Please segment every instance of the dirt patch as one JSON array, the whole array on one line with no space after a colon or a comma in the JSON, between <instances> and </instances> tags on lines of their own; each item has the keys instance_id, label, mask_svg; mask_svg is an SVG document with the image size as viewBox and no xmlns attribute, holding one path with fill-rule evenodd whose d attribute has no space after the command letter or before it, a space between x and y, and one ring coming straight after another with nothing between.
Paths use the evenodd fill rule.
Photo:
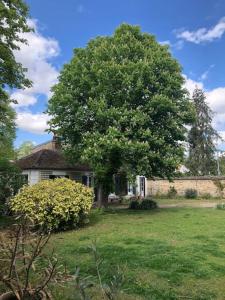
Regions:
<instances>
[{"instance_id":1,"label":"dirt patch","mask_svg":"<svg viewBox=\"0 0 225 300\"><path fill-rule=\"evenodd\" d=\"M198 202L192 203L194 202L190 203L186 202L181 203L183 202L179 203L173 204L159 204L159 208L168 208L185 207L202 208L215 208L217 206L217 202Z\"/></svg>"}]
</instances>

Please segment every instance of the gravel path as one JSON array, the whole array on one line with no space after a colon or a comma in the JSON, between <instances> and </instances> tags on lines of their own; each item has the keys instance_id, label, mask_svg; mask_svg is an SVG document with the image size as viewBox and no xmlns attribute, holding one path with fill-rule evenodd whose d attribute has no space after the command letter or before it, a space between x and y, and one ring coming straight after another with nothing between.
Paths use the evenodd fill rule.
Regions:
<instances>
[{"instance_id":1,"label":"gravel path","mask_svg":"<svg viewBox=\"0 0 225 300\"><path fill-rule=\"evenodd\" d=\"M159 204L159 208L168 208L185 207L202 208L215 208L218 203L216 202L201 202L199 203L185 203L169 204Z\"/></svg>"}]
</instances>

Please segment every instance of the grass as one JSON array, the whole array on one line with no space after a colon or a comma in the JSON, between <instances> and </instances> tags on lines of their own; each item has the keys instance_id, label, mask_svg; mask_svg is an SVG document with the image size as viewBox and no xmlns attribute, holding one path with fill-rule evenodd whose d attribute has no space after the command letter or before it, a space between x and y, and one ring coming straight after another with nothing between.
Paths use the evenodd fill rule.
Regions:
<instances>
[{"instance_id":1,"label":"grass","mask_svg":"<svg viewBox=\"0 0 225 300\"><path fill-rule=\"evenodd\" d=\"M165 198L161 197L157 198L156 196L154 199L159 204L180 204L180 205L184 204L197 205L203 203L223 203L225 202L224 199L218 198L215 197L215 198L206 199L204 198L188 199L184 197L177 197L173 198L163 197Z\"/></svg>"},{"instance_id":2,"label":"grass","mask_svg":"<svg viewBox=\"0 0 225 300\"><path fill-rule=\"evenodd\" d=\"M96 241L99 253L104 260L101 267L103 282L109 282L118 265L124 274L123 291L122 300L149 299L155 300L190 299L200 300L219 299L225 299L225 212L217 209L197 208L165 208L152 211L130 211L126 209L111 209L105 212L93 210L91 216L91 224L76 231L69 231L53 235L48 246L49 252L53 246L61 262L65 264L72 274L76 266L80 267L82 276L95 275L94 263L88 247L92 242ZM66 289L59 288L55 293L55 299L77 299L70 295L75 292L72 286ZM98 294L93 299L101 299Z\"/></svg>"},{"instance_id":3,"label":"grass","mask_svg":"<svg viewBox=\"0 0 225 300\"><path fill-rule=\"evenodd\" d=\"M61 262L65 263L70 271L74 271L76 265L80 266L83 275L95 275L94 265L88 246L96 239L99 252L104 261L102 265L103 280L107 282L118 265L123 270L125 278L123 286L126 296L132 297L127 299L216 299L225 299L225 212L214 209L186 208L159 209L153 212L133 212L126 210L112 210L99 215L93 212L93 225L79 230L54 235L51 244L61 258Z\"/></svg>"}]
</instances>

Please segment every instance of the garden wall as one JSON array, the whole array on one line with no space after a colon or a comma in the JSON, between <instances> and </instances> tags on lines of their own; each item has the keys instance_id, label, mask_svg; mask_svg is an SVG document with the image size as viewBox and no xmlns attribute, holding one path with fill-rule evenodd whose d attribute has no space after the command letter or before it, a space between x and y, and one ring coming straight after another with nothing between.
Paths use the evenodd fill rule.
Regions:
<instances>
[{"instance_id":1,"label":"garden wall","mask_svg":"<svg viewBox=\"0 0 225 300\"><path fill-rule=\"evenodd\" d=\"M217 176L203 176L199 177L182 177L174 179L172 182L163 179L155 178L155 180L147 180L147 195L153 195L151 196L160 195L166 195L171 187L175 188L178 196L184 196L185 190L190 189L196 189L199 196L206 196L207 194L213 197L225 197L225 176L221 177Z\"/></svg>"}]
</instances>

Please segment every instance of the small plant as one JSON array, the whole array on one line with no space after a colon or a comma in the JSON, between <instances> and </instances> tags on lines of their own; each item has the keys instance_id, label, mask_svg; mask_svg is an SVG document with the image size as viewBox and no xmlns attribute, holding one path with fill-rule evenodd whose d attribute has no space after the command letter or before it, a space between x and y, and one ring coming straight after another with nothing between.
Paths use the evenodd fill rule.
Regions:
<instances>
[{"instance_id":1,"label":"small plant","mask_svg":"<svg viewBox=\"0 0 225 300\"><path fill-rule=\"evenodd\" d=\"M129 209L131 209L136 210L140 208L140 202L137 200L132 200L129 205Z\"/></svg>"},{"instance_id":2,"label":"small plant","mask_svg":"<svg viewBox=\"0 0 225 300\"><path fill-rule=\"evenodd\" d=\"M197 197L197 190L195 189L186 189L185 192L185 198L190 199L196 199Z\"/></svg>"},{"instance_id":3,"label":"small plant","mask_svg":"<svg viewBox=\"0 0 225 300\"><path fill-rule=\"evenodd\" d=\"M225 189L225 184L221 182L223 181L217 179L215 180L213 180L213 182L217 188L219 192L221 198L222 196L223 198L224 187Z\"/></svg>"},{"instance_id":4,"label":"small plant","mask_svg":"<svg viewBox=\"0 0 225 300\"><path fill-rule=\"evenodd\" d=\"M75 287L79 292L82 300L87 300L91 299L88 295L88 289L93 287L97 290L99 291L100 289L101 299L110 300L118 300L119 298L120 291L123 281L123 275L122 271L118 268L114 275L112 277L109 284L104 283L102 279L101 270L101 266L104 261L99 254L98 250L97 249L96 243L93 243L89 248L93 256L94 266L95 272L96 270L97 284L96 282L92 276L88 276L84 278L83 279L80 275L80 269L78 268L76 269L75 278Z\"/></svg>"},{"instance_id":5,"label":"small plant","mask_svg":"<svg viewBox=\"0 0 225 300\"><path fill-rule=\"evenodd\" d=\"M94 195L92 189L87 187L80 183L64 178L59 178L52 180L44 180L32 186L24 186L21 190L10 202L11 209L14 213L25 216L35 224L39 225L47 231L52 230L64 230L70 228L74 228L81 224L88 222L88 217L93 201Z\"/></svg>"},{"instance_id":6,"label":"small plant","mask_svg":"<svg viewBox=\"0 0 225 300\"><path fill-rule=\"evenodd\" d=\"M138 210L150 210L154 209L158 207L156 202L153 200L149 198L146 198L142 200L135 200L130 202L129 209Z\"/></svg>"},{"instance_id":7,"label":"small plant","mask_svg":"<svg viewBox=\"0 0 225 300\"><path fill-rule=\"evenodd\" d=\"M225 210L225 203L221 203L217 204L217 209L221 210Z\"/></svg>"},{"instance_id":8,"label":"small plant","mask_svg":"<svg viewBox=\"0 0 225 300\"><path fill-rule=\"evenodd\" d=\"M149 210L156 209L158 207L156 202L155 201L151 199L146 198L142 200L140 204L140 208L138 209L145 210Z\"/></svg>"},{"instance_id":9,"label":"small plant","mask_svg":"<svg viewBox=\"0 0 225 300\"><path fill-rule=\"evenodd\" d=\"M168 189L167 197L169 198L173 198L177 196L177 191L174 186L170 186L169 191Z\"/></svg>"},{"instance_id":10,"label":"small plant","mask_svg":"<svg viewBox=\"0 0 225 300\"><path fill-rule=\"evenodd\" d=\"M6 293L2 295L3 299L14 300L29 300L52 299L48 284L61 281L64 275L61 268L58 264L58 261L53 252L48 258L43 254L43 250L48 242L50 237L50 234L45 235L39 232L30 231L30 227L24 220L20 225L14 225L14 229L4 235L2 234L0 238L0 252L1 260L0 281L5 287L7 291ZM40 266L40 260L42 261Z\"/></svg>"}]
</instances>

